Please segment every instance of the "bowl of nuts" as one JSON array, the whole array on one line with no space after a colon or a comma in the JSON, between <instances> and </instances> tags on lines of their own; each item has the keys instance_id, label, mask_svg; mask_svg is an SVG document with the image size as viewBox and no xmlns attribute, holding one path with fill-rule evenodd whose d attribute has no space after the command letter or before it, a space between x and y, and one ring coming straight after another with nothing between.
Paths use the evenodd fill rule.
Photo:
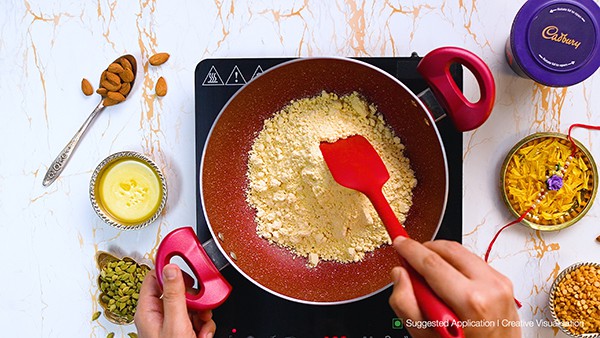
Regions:
<instances>
[{"instance_id":1,"label":"bowl of nuts","mask_svg":"<svg viewBox=\"0 0 600 338\"><path fill-rule=\"evenodd\" d=\"M135 314L137 303L142 282L145 276L151 269L148 265L138 263L133 259L129 257L118 258L110 253L99 251L96 257L97 264L100 271L97 282L101 293L98 299L99 304L103 308L105 317L111 322L118 325L131 324Z\"/></svg>"},{"instance_id":2,"label":"bowl of nuts","mask_svg":"<svg viewBox=\"0 0 600 338\"><path fill-rule=\"evenodd\" d=\"M584 337L589 338L596 337L600 337L600 263L578 263L568 267L561 272L555 280L550 290L549 305L553 321L568 337Z\"/></svg>"}]
</instances>

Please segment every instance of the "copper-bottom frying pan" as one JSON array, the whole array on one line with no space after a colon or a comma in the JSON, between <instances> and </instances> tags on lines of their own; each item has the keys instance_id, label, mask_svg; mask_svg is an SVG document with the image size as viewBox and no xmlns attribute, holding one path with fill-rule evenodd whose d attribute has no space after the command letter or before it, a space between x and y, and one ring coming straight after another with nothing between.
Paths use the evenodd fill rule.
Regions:
<instances>
[{"instance_id":1,"label":"copper-bottom frying pan","mask_svg":"<svg viewBox=\"0 0 600 338\"><path fill-rule=\"evenodd\" d=\"M446 204L448 184L447 164L444 149L434 122L426 108L413 93L395 78L368 64L350 59L332 58L308 58L291 61L270 69L248 83L231 98L214 123L204 150L201 168L201 199L210 230L222 252L239 272L260 287L282 298L309 304L336 304L359 300L386 288L390 283L390 270L401 263L392 246L384 246L366 255L363 261L355 263L320 262L316 268L308 268L306 260L258 236L256 232L255 211L246 202L248 153L265 120L269 118L292 100L319 95L323 91L344 95L356 91L374 104L405 145L405 153L419 183L413 191L413 204L404 223L407 231L412 238L421 241L431 240L437 233ZM486 65L471 53L455 48L445 48L427 55L421 63L431 59L433 64L419 67L421 72L434 72L425 77L444 94L444 103L459 128L473 128L483 123L489 114L493 101L493 80ZM461 62L474 73L481 87L481 100L475 104L468 103L459 92L449 73L449 65L454 62ZM161 270L171 257L179 255L186 261L185 245L172 241L167 235L157 253L157 269ZM203 307L198 296L188 295L188 306ZM189 258L188 263L200 279L203 272L194 270L195 259ZM209 294L208 285L203 285Z\"/></svg>"}]
</instances>

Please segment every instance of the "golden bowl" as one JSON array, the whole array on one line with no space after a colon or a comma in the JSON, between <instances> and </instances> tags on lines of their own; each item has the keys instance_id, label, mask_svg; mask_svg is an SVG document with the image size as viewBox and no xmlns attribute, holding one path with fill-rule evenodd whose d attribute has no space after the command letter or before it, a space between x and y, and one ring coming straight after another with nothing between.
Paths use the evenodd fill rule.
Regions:
<instances>
[{"instance_id":1,"label":"golden bowl","mask_svg":"<svg viewBox=\"0 0 600 338\"><path fill-rule=\"evenodd\" d=\"M120 315L111 311L108 299L110 296L102 292L101 285L102 281L100 273L103 271L110 262L120 261L129 262L142 268L146 273L151 270L150 266L139 263L132 258L125 256L121 259L107 252L102 251L98 251L96 257L96 261L99 271L100 272L97 280L98 287L101 292L98 298L98 302L102 308L105 318L112 323L119 325L125 325L133 323L133 315L129 318Z\"/></svg>"},{"instance_id":2,"label":"golden bowl","mask_svg":"<svg viewBox=\"0 0 600 338\"><path fill-rule=\"evenodd\" d=\"M596 269L597 280L600 281L600 264L591 262L583 262L574 264L561 271L552 284L549 295L549 307L551 314L553 326L554 325L558 326L563 333L570 337L581 338L600 338L600 332L591 332L578 334L577 331L582 323L580 322L591 320L586 308L582 311L586 311L586 318L582 320L573 320L569 321L562 317L562 314L557 314L557 305L562 302L558 297L571 297L575 302L575 306L582 306L582 303L577 304L576 300L571 292L564 288L565 292L560 290L561 284L565 279L573 279L570 275L573 272L583 267L592 267ZM598 286L593 286L593 291L600 295L600 284L595 284ZM590 292L588 288L585 292Z\"/></svg>"},{"instance_id":3,"label":"golden bowl","mask_svg":"<svg viewBox=\"0 0 600 338\"><path fill-rule=\"evenodd\" d=\"M527 214L521 223L533 229L544 231L553 231L566 228L574 224L582 218L592 206L598 187L598 172L595 162L590 153L579 141L574 140L577 147L575 154L574 164L568 165L570 171L563 171L565 183L569 179L568 175L573 175L574 170L584 173L587 180L585 184L586 188L582 188L575 193L576 198L571 200L572 204L556 205L560 193L564 194L567 188L561 188L555 192L548 189L546 181L551 173L559 170L560 164L545 162L544 153L538 156L539 150L530 160L522 153L534 150L536 146L546 146L551 142L557 149L571 147L571 143L564 134L546 132L529 135L516 144L508 153L501 168L500 177L500 188L503 199L509 210L517 219L536 203L535 199L541 196L552 203L548 206L542 202ZM536 170L546 170L547 176L531 181L516 182L512 175L520 175L526 165L535 166ZM534 199L525 205L519 201L515 192L521 192L537 185L542 188L538 190L532 189L527 195ZM578 170L584 166L588 170ZM546 197L552 193L554 197ZM564 159L565 164L569 159ZM532 176L527 176L530 180Z\"/></svg>"},{"instance_id":4,"label":"golden bowl","mask_svg":"<svg viewBox=\"0 0 600 338\"><path fill-rule=\"evenodd\" d=\"M124 151L110 155L99 164L92 175L90 183L89 192L92 206L96 213L105 223L122 230L131 230L144 228L156 220L164 208L167 197L167 189L166 180L160 169L152 160L145 156L136 152L130 151ZM142 219L126 220L111 212L102 197L101 189L103 178L108 171L117 165L126 161L141 164L153 174L157 180L159 187L157 192L158 196L158 203L151 213ZM135 191L130 194L139 193ZM141 192L146 194L146 191Z\"/></svg>"}]
</instances>

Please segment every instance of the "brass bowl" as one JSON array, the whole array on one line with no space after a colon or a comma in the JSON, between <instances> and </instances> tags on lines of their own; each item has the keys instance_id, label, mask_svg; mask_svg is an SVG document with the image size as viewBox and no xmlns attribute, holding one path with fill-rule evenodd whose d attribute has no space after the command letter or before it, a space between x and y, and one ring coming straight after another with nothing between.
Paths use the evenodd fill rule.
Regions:
<instances>
[{"instance_id":1,"label":"brass bowl","mask_svg":"<svg viewBox=\"0 0 600 338\"><path fill-rule=\"evenodd\" d=\"M108 263L116 261L126 261L131 262L149 271L151 270L151 267L146 264L138 263L137 261L130 257L125 256L121 259L107 252L102 251L98 251L96 255L96 260L97 266L100 272L105 268ZM103 309L103 313L106 319L112 323L119 325L125 325L133 323L133 318L126 318L114 313L109 310L109 304L105 301L103 296L107 296L102 291L98 297L98 302ZM101 284L101 277L99 273L97 280L98 289L101 290L100 286Z\"/></svg>"},{"instance_id":2,"label":"brass bowl","mask_svg":"<svg viewBox=\"0 0 600 338\"><path fill-rule=\"evenodd\" d=\"M591 172L590 179L591 191L587 190L583 191L582 204L568 211L568 215L564 219L553 222L537 220L528 215L521 223L535 230L548 231L553 231L566 228L578 222L588 211L591 207L595 198L598 188L598 171L594 159L588 150L578 141L574 140L578 148L577 155L581 157ZM571 144L566 135L558 133L545 132L543 133L537 133L527 136L515 145L508 153L501 168L500 177L500 188L503 199L510 212L517 218L529 207L519 207L517 203L509 194L506 179L507 172L511 169L513 156L522 148L535 145L549 138L556 138L561 144ZM521 212L516 210L521 208Z\"/></svg>"},{"instance_id":3,"label":"brass bowl","mask_svg":"<svg viewBox=\"0 0 600 338\"><path fill-rule=\"evenodd\" d=\"M91 178L89 190L90 198L92 206L96 213L105 223L122 230L132 230L144 228L156 220L164 208L167 198L167 189L166 180L160 169L152 160L145 156L136 152L130 151L124 151L110 155L99 164L93 173ZM105 170L113 163L123 159L134 159L146 165L154 171L160 182L161 188L161 199L159 207L149 218L139 222L133 223L125 223L114 217L107 211L97 197L98 193L98 186L100 179Z\"/></svg>"},{"instance_id":4,"label":"brass bowl","mask_svg":"<svg viewBox=\"0 0 600 338\"><path fill-rule=\"evenodd\" d=\"M563 333L570 337L579 338L600 338L600 333L587 333L579 335L574 334L565 327L566 322L558 318L556 311L554 302L559 284L565 279L567 275L583 266L590 266L594 267L598 270L600 270L600 264L592 262L581 262L572 265L562 270L552 284L549 294L549 307L551 314L553 326L554 325L558 326Z\"/></svg>"}]
</instances>

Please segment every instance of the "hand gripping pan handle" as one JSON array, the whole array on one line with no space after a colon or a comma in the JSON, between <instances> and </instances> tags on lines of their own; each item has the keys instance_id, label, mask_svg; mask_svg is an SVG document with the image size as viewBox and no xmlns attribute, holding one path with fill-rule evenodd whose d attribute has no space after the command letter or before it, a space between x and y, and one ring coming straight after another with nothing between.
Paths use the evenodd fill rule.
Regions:
<instances>
[{"instance_id":1,"label":"hand gripping pan handle","mask_svg":"<svg viewBox=\"0 0 600 338\"><path fill-rule=\"evenodd\" d=\"M196 310L206 310L213 309L221 305L227 298L232 290L231 286L220 273L204 250L195 233L191 227L184 227L172 231L163 239L157 251L156 262L157 279L162 288L163 282L162 272L166 264L168 264L173 257L178 256L182 258L191 269L198 281L199 287L199 294L194 294L186 293L186 303L188 308Z\"/></svg>"},{"instance_id":2,"label":"hand gripping pan handle","mask_svg":"<svg viewBox=\"0 0 600 338\"><path fill-rule=\"evenodd\" d=\"M416 68L429 85L442 107L444 108L458 130L462 132L476 129L486 121L491 113L495 99L495 84L493 76L488 66L476 55L464 49L456 47L443 47L434 50L425 55ZM480 91L480 98L478 102L473 103L466 99L452 78L449 66L454 63L458 63L468 68L474 75L478 83Z\"/></svg>"}]
</instances>

